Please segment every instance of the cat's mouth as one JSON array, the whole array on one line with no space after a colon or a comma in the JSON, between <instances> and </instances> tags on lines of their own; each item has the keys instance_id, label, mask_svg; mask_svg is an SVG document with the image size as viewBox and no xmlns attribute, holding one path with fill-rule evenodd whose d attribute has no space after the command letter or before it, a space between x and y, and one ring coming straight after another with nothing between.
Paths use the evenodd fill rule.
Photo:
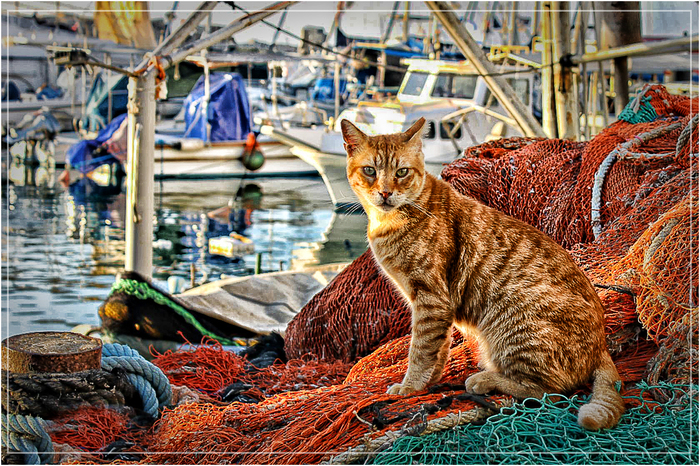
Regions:
<instances>
[{"instance_id":1,"label":"cat's mouth","mask_svg":"<svg viewBox=\"0 0 700 466\"><path fill-rule=\"evenodd\" d=\"M379 209L385 212L389 212L395 208L395 205L391 204L388 200L384 199L377 204L375 204Z\"/></svg>"}]
</instances>

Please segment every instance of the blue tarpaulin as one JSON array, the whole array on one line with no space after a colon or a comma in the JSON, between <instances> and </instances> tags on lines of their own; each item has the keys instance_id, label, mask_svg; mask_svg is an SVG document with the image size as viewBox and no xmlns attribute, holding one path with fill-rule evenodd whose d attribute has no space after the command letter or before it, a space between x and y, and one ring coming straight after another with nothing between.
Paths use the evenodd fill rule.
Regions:
<instances>
[{"instance_id":1,"label":"blue tarpaulin","mask_svg":"<svg viewBox=\"0 0 700 466\"><path fill-rule=\"evenodd\" d=\"M183 137L196 138L208 141L206 125L208 121L211 127L210 141L223 141L244 140L252 130L249 102L242 77L236 73L220 73L210 74L210 102L205 107L205 77L201 76L184 102L186 128Z\"/></svg>"},{"instance_id":2,"label":"blue tarpaulin","mask_svg":"<svg viewBox=\"0 0 700 466\"><path fill-rule=\"evenodd\" d=\"M186 127L183 135L156 135L156 144L167 144L175 142L181 138L196 138L207 142L207 131L206 126L207 120L211 126L210 141L236 141L245 140L252 131L248 98L241 75L234 73L211 73L210 78L210 100L205 108L204 75L200 78L184 102ZM113 119L98 135L96 139L80 141L68 149L66 159L70 166L85 174L104 164L120 163L119 159L103 148L103 144L112 137L126 117L126 112Z\"/></svg>"},{"instance_id":3,"label":"blue tarpaulin","mask_svg":"<svg viewBox=\"0 0 700 466\"><path fill-rule=\"evenodd\" d=\"M316 82L311 95L312 100L316 102L330 102L335 100L335 93L334 78L319 78ZM341 98L341 104L346 97L347 81L342 78L339 82L339 91Z\"/></svg>"},{"instance_id":4,"label":"blue tarpaulin","mask_svg":"<svg viewBox=\"0 0 700 466\"><path fill-rule=\"evenodd\" d=\"M99 132L96 139L80 141L69 148L66 154L66 160L72 168L78 169L81 173L88 173L103 164L107 164L122 163L112 154L106 152L102 155L97 155L93 152L102 146L104 142L111 138L128 115L125 113L113 119L108 126Z\"/></svg>"}]
</instances>

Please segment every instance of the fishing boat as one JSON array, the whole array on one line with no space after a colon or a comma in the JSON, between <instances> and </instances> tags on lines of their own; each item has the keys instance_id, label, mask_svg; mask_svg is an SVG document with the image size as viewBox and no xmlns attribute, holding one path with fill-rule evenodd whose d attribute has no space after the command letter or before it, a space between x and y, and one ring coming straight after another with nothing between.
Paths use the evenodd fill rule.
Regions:
<instances>
[{"instance_id":1,"label":"fishing boat","mask_svg":"<svg viewBox=\"0 0 700 466\"><path fill-rule=\"evenodd\" d=\"M154 157L154 176L158 179L183 178L270 177L297 176L317 176L317 171L305 162L292 155L286 145L267 137L257 138L251 121L248 97L242 77L238 73L216 72L204 74L197 82L184 102L181 112L182 117L162 122L156 129ZM102 170L106 166L123 166L126 161L126 113L115 118L93 139L78 142L67 151L66 162L70 169L89 176Z\"/></svg>"},{"instance_id":2,"label":"fishing boat","mask_svg":"<svg viewBox=\"0 0 700 466\"><path fill-rule=\"evenodd\" d=\"M292 153L316 168L326 183L333 201L338 206L353 202L354 198L346 179L345 169L346 165L340 121L347 118L368 135L384 134L404 131L422 116L427 120L424 147L426 170L438 175L443 166L456 158L465 147L498 138L523 135L517 124L491 92L474 65L467 60L462 61L407 59L408 69L400 86L396 98L382 102L362 101L357 106L345 109L331 127L320 130L305 128L283 129L269 125L261 126L261 133L288 144ZM536 115L540 111L536 97L535 72L539 65L532 57L506 48L492 50L491 60L501 64L501 72L510 74L506 78L528 110Z\"/></svg>"}]
</instances>

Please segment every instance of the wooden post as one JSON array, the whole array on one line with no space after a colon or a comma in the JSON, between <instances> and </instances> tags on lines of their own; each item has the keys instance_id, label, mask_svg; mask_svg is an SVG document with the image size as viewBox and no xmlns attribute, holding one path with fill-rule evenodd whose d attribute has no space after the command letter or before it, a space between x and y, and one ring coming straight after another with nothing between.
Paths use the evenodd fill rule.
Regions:
<instances>
[{"instance_id":1,"label":"wooden post","mask_svg":"<svg viewBox=\"0 0 700 466\"><path fill-rule=\"evenodd\" d=\"M553 38L553 54L554 64L553 68L556 112L557 116L557 126L559 138L568 139L576 139L579 132L578 110L575 95L572 68L559 65L560 58L569 53L570 41L570 25L568 3L564 2L553 2L552 34Z\"/></svg>"},{"instance_id":2,"label":"wooden post","mask_svg":"<svg viewBox=\"0 0 700 466\"><path fill-rule=\"evenodd\" d=\"M609 122L607 99L607 94L605 74L602 61L598 61L598 71L599 75L598 80L601 86L599 95L604 127L607 127ZM596 37L596 42L598 51L601 51L601 33L599 23L600 25L600 14L596 10L596 2L591 2L594 18L594 25Z\"/></svg>"},{"instance_id":3,"label":"wooden post","mask_svg":"<svg viewBox=\"0 0 700 466\"><path fill-rule=\"evenodd\" d=\"M334 121L336 121L340 112L340 81L341 67L339 61L336 60L334 66Z\"/></svg>"},{"instance_id":4,"label":"wooden post","mask_svg":"<svg viewBox=\"0 0 700 466\"><path fill-rule=\"evenodd\" d=\"M498 70L487 58L480 45L476 43L459 20L448 3L443 1L426 1L427 6L431 9L453 39L460 50L470 61L484 78L489 88L495 96L517 123L524 135L530 137L545 137L545 132L526 106L522 103L513 89L508 83L503 76L498 75Z\"/></svg>"},{"instance_id":5,"label":"wooden post","mask_svg":"<svg viewBox=\"0 0 700 466\"><path fill-rule=\"evenodd\" d=\"M641 4L637 1L630 2L601 2L602 14L602 44L604 49L618 47L641 42ZM627 104L629 99L629 83L628 56L621 56L614 59L615 114L619 114Z\"/></svg>"},{"instance_id":6,"label":"wooden post","mask_svg":"<svg viewBox=\"0 0 700 466\"><path fill-rule=\"evenodd\" d=\"M100 369L102 343L100 339L69 332L35 332L11 336L2 341L2 370L14 373L69 373Z\"/></svg>"},{"instance_id":7,"label":"wooden post","mask_svg":"<svg viewBox=\"0 0 700 466\"><path fill-rule=\"evenodd\" d=\"M139 68L145 70L139 76L130 78L129 87L128 139L127 200L125 234L126 239L125 266L126 271L135 271L148 278L152 275L153 198L154 182L153 173L154 167L155 117L156 102L155 97L155 77L157 70L145 60ZM191 30L191 24L185 29L179 28L156 49L162 52L171 54L161 59L160 63L164 68L178 63L187 57L223 40L284 8L291 6L297 2L284 1L276 3L258 12L237 18L227 26L196 41L187 48L174 50L175 44L181 43L187 36L183 31L187 29ZM205 1L199 11L193 13L199 22L209 13L204 9Z\"/></svg>"},{"instance_id":8,"label":"wooden post","mask_svg":"<svg viewBox=\"0 0 700 466\"><path fill-rule=\"evenodd\" d=\"M517 19L516 8L517 2L512 1L510 5L509 24L509 30L508 45L519 45L517 42Z\"/></svg>"},{"instance_id":9,"label":"wooden post","mask_svg":"<svg viewBox=\"0 0 700 466\"><path fill-rule=\"evenodd\" d=\"M542 2L542 24L541 28L542 34L543 56L543 65L541 73L542 89L542 123L543 129L547 137L552 138L557 138L555 103L553 83L552 52L551 17L551 2Z\"/></svg>"}]
</instances>

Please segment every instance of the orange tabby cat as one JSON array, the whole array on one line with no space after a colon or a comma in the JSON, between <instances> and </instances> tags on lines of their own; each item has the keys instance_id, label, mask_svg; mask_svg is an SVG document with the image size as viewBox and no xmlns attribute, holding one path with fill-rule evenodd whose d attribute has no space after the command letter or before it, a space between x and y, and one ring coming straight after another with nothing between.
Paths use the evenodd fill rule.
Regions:
<instances>
[{"instance_id":1,"label":"orange tabby cat","mask_svg":"<svg viewBox=\"0 0 700 466\"><path fill-rule=\"evenodd\" d=\"M603 306L591 283L573 262L565 250L537 229L458 193L448 184L425 172L421 135L425 119L421 119L404 133L369 137L347 120L340 121L346 149L348 180L368 215L368 240L377 262L412 306L412 333L408 368L402 383L389 387L388 394L410 394L440 380L448 356L453 326L476 337L479 343L481 371L466 378L466 391L477 394L497 391L522 399L529 397L541 398L544 393L566 393L593 380L592 400L580 409L578 420L584 428L593 430L616 425L625 408L615 385L621 381L605 344Z\"/></svg>"}]
</instances>

